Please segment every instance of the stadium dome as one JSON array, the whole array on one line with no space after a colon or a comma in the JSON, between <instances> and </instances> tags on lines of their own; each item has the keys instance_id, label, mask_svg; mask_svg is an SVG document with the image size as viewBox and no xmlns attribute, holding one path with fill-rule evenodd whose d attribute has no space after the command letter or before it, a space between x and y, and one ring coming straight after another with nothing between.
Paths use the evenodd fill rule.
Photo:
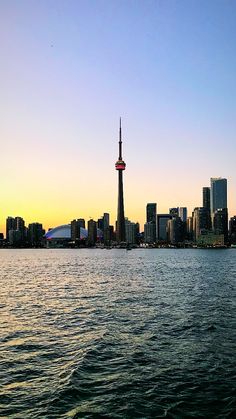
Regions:
<instances>
[{"instance_id":1,"label":"stadium dome","mask_svg":"<svg viewBox=\"0 0 236 419\"><path fill-rule=\"evenodd\" d=\"M45 234L45 238L48 240L55 239L71 239L71 228L70 224L65 224L67 225L61 225L57 227L51 229Z\"/></svg>"},{"instance_id":2,"label":"stadium dome","mask_svg":"<svg viewBox=\"0 0 236 419\"><path fill-rule=\"evenodd\" d=\"M50 230L45 234L45 238L48 240L71 240L71 225L69 224L64 224L66 225L61 225ZM85 239L89 236L88 235L87 229L80 227L80 239ZM102 232L99 228L97 231L97 235L98 239L100 239L104 236Z\"/></svg>"}]
</instances>

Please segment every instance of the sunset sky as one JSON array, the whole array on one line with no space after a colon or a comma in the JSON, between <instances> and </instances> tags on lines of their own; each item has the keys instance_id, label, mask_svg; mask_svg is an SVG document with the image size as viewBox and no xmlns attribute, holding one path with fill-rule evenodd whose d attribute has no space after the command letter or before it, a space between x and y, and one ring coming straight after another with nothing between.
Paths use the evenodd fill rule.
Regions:
<instances>
[{"instance_id":1,"label":"sunset sky","mask_svg":"<svg viewBox=\"0 0 236 419\"><path fill-rule=\"evenodd\" d=\"M168 212L169 207L188 206L189 216L194 207L202 205L202 187L210 185L210 177L226 177L228 181L228 204L230 217L236 213L236 2L232 0L86 0L14 0L0 0L0 155L1 159L0 196L0 232L5 232L5 220L7 216L22 216L28 223L38 221L46 228L69 222L75 218L97 218L104 212L109 212L114 224L117 205L117 174L114 165L118 155L118 139L119 117L122 116L123 136L123 156L127 166L124 175L125 199L125 214L133 221L144 222L146 202L157 202L159 213Z\"/></svg>"}]
</instances>

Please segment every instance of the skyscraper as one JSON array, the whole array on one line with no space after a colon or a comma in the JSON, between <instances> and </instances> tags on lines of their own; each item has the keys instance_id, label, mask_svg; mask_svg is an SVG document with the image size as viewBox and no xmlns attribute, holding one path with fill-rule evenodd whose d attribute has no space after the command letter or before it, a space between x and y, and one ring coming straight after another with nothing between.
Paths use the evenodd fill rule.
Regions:
<instances>
[{"instance_id":1,"label":"skyscraper","mask_svg":"<svg viewBox=\"0 0 236 419\"><path fill-rule=\"evenodd\" d=\"M208 209L210 213L210 187L203 187L203 205L202 205L203 207Z\"/></svg>"},{"instance_id":2,"label":"skyscraper","mask_svg":"<svg viewBox=\"0 0 236 419\"><path fill-rule=\"evenodd\" d=\"M203 187L202 193L203 203L202 207L206 209L208 215L207 216L207 224L206 226L207 230L211 230L212 225L211 220L211 211L210 200L210 196L211 188L209 187Z\"/></svg>"},{"instance_id":3,"label":"skyscraper","mask_svg":"<svg viewBox=\"0 0 236 419\"><path fill-rule=\"evenodd\" d=\"M145 242L150 243L154 243L156 240L156 221L157 213L156 215L157 209L157 204L155 203L148 203L146 207L146 211L145 238Z\"/></svg>"},{"instance_id":4,"label":"skyscraper","mask_svg":"<svg viewBox=\"0 0 236 419\"><path fill-rule=\"evenodd\" d=\"M234 216L230 218L229 227L230 240L231 244L236 244L236 216Z\"/></svg>"},{"instance_id":5,"label":"skyscraper","mask_svg":"<svg viewBox=\"0 0 236 419\"><path fill-rule=\"evenodd\" d=\"M183 222L187 222L187 207L179 207L178 210L179 216Z\"/></svg>"},{"instance_id":6,"label":"skyscraper","mask_svg":"<svg viewBox=\"0 0 236 419\"><path fill-rule=\"evenodd\" d=\"M194 241L197 241L199 237L202 233L206 233L206 232L208 229L208 211L206 208L202 207L197 207L194 209L193 216L193 237Z\"/></svg>"},{"instance_id":7,"label":"skyscraper","mask_svg":"<svg viewBox=\"0 0 236 419\"><path fill-rule=\"evenodd\" d=\"M104 242L106 245L109 244L110 240L110 228L109 230L110 222L110 218L109 213L104 213L103 218L103 238Z\"/></svg>"},{"instance_id":8,"label":"skyscraper","mask_svg":"<svg viewBox=\"0 0 236 419\"><path fill-rule=\"evenodd\" d=\"M25 223L25 222L23 218L18 216L16 217L15 218L15 228L13 229L20 231L21 237L21 239L23 242L26 236Z\"/></svg>"},{"instance_id":9,"label":"skyscraper","mask_svg":"<svg viewBox=\"0 0 236 419\"><path fill-rule=\"evenodd\" d=\"M88 246L94 246L97 240L97 226L95 221L91 219L88 222L88 238L87 240Z\"/></svg>"},{"instance_id":10,"label":"skyscraper","mask_svg":"<svg viewBox=\"0 0 236 419\"><path fill-rule=\"evenodd\" d=\"M15 230L15 218L9 216L6 220L6 239L8 243L9 241L9 231L11 230Z\"/></svg>"},{"instance_id":11,"label":"skyscraper","mask_svg":"<svg viewBox=\"0 0 236 419\"><path fill-rule=\"evenodd\" d=\"M144 239L145 243L153 244L156 240L156 224L153 223L153 222L149 222L144 224Z\"/></svg>"},{"instance_id":12,"label":"skyscraper","mask_svg":"<svg viewBox=\"0 0 236 419\"><path fill-rule=\"evenodd\" d=\"M79 219L75 219L71 221L71 237L72 241L77 242L79 241L81 236L80 232L80 228L85 228L85 220L81 218Z\"/></svg>"},{"instance_id":13,"label":"skyscraper","mask_svg":"<svg viewBox=\"0 0 236 419\"><path fill-rule=\"evenodd\" d=\"M146 221L147 223L152 222L156 224L156 220L157 204L155 203L148 203L146 207Z\"/></svg>"},{"instance_id":14,"label":"skyscraper","mask_svg":"<svg viewBox=\"0 0 236 419\"><path fill-rule=\"evenodd\" d=\"M126 165L122 158L122 138L121 123L121 119L120 117L119 139L119 155L118 160L115 165L116 170L118 170L118 203L117 220L117 224L116 239L118 243L123 242L126 240L125 233L125 223L124 208L123 187L123 170L125 170L126 166Z\"/></svg>"},{"instance_id":15,"label":"skyscraper","mask_svg":"<svg viewBox=\"0 0 236 419\"><path fill-rule=\"evenodd\" d=\"M227 179L223 178L211 178L211 189L210 194L211 214L212 218L213 216L215 211L219 209L222 209L227 208Z\"/></svg>"},{"instance_id":16,"label":"skyscraper","mask_svg":"<svg viewBox=\"0 0 236 419\"><path fill-rule=\"evenodd\" d=\"M167 221L167 236L168 240L171 244L176 245L179 243L182 243L184 239L183 234L184 233L183 226L183 222L180 217L173 217Z\"/></svg>"},{"instance_id":17,"label":"skyscraper","mask_svg":"<svg viewBox=\"0 0 236 419\"><path fill-rule=\"evenodd\" d=\"M228 212L227 208L223 208L221 209L217 209L214 213L213 223L214 233L218 235L223 234L224 236L224 244L227 244L228 238Z\"/></svg>"},{"instance_id":18,"label":"skyscraper","mask_svg":"<svg viewBox=\"0 0 236 419\"><path fill-rule=\"evenodd\" d=\"M173 217L169 214L158 214L157 217L156 236L156 240L159 242L167 242L167 228L168 220L172 218Z\"/></svg>"},{"instance_id":19,"label":"skyscraper","mask_svg":"<svg viewBox=\"0 0 236 419\"><path fill-rule=\"evenodd\" d=\"M126 240L128 244L136 244L137 242L137 228L136 223L132 222L126 218L125 220L126 236Z\"/></svg>"},{"instance_id":20,"label":"skyscraper","mask_svg":"<svg viewBox=\"0 0 236 419\"><path fill-rule=\"evenodd\" d=\"M42 245L43 236L45 233L45 232L41 223L38 223L37 222L29 224L28 229L28 233L29 241L30 245L34 247L38 247Z\"/></svg>"}]
</instances>

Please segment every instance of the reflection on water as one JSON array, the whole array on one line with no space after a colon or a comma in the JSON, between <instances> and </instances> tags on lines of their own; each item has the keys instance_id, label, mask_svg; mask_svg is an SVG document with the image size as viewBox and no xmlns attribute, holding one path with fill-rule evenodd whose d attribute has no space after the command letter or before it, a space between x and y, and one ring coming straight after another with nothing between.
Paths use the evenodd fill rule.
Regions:
<instances>
[{"instance_id":1,"label":"reflection on water","mask_svg":"<svg viewBox=\"0 0 236 419\"><path fill-rule=\"evenodd\" d=\"M0 255L0 384L0 417L19 418L58 418L62 417L87 418L156 418L160 417L177 418L232 418L236 416L236 384L235 361L236 354L235 303L236 250L176 250L172 249L132 250L50 250L1 250Z\"/></svg>"}]
</instances>

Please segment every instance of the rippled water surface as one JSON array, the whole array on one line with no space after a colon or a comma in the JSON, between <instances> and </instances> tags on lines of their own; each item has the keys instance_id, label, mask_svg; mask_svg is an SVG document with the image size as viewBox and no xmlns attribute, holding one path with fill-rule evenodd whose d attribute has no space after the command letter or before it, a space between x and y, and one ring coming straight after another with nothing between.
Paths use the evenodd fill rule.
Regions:
<instances>
[{"instance_id":1,"label":"rippled water surface","mask_svg":"<svg viewBox=\"0 0 236 419\"><path fill-rule=\"evenodd\" d=\"M134 250L0 250L0 418L181 418L236 418L236 374L235 370L236 350L236 250L176 250L172 249Z\"/></svg>"}]
</instances>

